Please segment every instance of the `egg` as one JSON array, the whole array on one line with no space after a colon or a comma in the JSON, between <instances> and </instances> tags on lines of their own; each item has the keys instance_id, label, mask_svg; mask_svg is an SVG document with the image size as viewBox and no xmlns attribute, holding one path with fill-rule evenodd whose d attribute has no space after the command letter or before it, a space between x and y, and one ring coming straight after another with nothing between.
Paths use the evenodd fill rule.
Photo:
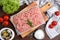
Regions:
<instances>
[{"instance_id":1,"label":"egg","mask_svg":"<svg viewBox=\"0 0 60 40\"><path fill-rule=\"evenodd\" d=\"M35 38L38 39L44 39L45 34L44 34L43 30L40 29L36 31L34 35Z\"/></svg>"}]
</instances>

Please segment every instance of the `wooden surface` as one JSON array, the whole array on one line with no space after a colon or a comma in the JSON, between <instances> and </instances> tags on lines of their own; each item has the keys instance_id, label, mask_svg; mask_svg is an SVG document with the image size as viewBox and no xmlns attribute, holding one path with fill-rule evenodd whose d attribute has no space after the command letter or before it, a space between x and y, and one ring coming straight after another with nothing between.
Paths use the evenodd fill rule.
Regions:
<instances>
[{"instance_id":1,"label":"wooden surface","mask_svg":"<svg viewBox=\"0 0 60 40\"><path fill-rule=\"evenodd\" d=\"M26 37L22 39L20 36L18 36L16 32L14 27L10 21L10 25L7 27L13 29L15 33L15 36L13 40L36 40L33 35L34 33L34 32L29 35ZM45 31L45 24L41 26L37 29L40 29L44 30L45 34L45 38L42 40L51 40L49 37L47 35ZM0 6L0 17L4 17L3 16L7 14L3 12ZM25 7L27 6L25 5L23 6L21 6L17 12L14 13L17 13L18 12ZM60 40L60 35L58 36L53 39L52 40L56 40ZM6 26L3 26L0 22L0 30ZM11 16L11 15L10 14L10 16Z\"/></svg>"},{"instance_id":2,"label":"wooden surface","mask_svg":"<svg viewBox=\"0 0 60 40\"><path fill-rule=\"evenodd\" d=\"M44 12L51 7L51 5L50 7L51 3L49 3L45 4L42 8L39 8L41 13L43 17L45 22L49 19L48 18L45 14ZM29 6L26 7L22 10L15 15L17 15L21 13L26 11L27 10L31 9L33 7L38 6L36 2L31 3ZM39 23L39 25L30 29L30 30L23 33L21 35L22 38L26 37L28 35L38 28L40 25ZM14 24L13 19L14 15L10 17L10 21ZM47 7L47 8L46 9L46 7Z\"/></svg>"}]
</instances>

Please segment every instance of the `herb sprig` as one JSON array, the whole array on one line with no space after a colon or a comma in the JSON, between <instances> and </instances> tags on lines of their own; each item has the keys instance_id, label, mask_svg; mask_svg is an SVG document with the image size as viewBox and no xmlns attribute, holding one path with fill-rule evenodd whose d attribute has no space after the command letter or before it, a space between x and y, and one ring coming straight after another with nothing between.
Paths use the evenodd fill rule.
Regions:
<instances>
[{"instance_id":1,"label":"herb sprig","mask_svg":"<svg viewBox=\"0 0 60 40\"><path fill-rule=\"evenodd\" d=\"M28 18L27 20L27 24L32 27L33 27L32 23Z\"/></svg>"}]
</instances>

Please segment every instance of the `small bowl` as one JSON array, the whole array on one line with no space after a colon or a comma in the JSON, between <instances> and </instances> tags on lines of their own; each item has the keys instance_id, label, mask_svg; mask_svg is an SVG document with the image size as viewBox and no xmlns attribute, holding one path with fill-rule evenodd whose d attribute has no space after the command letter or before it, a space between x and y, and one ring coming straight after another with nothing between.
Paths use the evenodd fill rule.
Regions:
<instances>
[{"instance_id":1,"label":"small bowl","mask_svg":"<svg viewBox=\"0 0 60 40\"><path fill-rule=\"evenodd\" d=\"M1 28L0 35L1 40L4 40L1 34L3 32L1 31L8 30L8 32L12 32L13 33L9 35L12 35L10 39L8 40L13 40L13 39L15 35L13 30L9 28L3 28L2 30Z\"/></svg>"},{"instance_id":2,"label":"small bowl","mask_svg":"<svg viewBox=\"0 0 60 40\"><path fill-rule=\"evenodd\" d=\"M44 39L45 35L44 31L42 29L38 29L34 34L34 36L37 40L41 40Z\"/></svg>"}]
</instances>

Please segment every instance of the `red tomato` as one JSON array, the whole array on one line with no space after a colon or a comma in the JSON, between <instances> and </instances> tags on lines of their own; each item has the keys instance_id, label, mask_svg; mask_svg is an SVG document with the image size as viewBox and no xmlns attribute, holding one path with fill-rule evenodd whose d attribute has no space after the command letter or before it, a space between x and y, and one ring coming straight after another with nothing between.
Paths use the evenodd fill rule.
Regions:
<instances>
[{"instance_id":1,"label":"red tomato","mask_svg":"<svg viewBox=\"0 0 60 40\"><path fill-rule=\"evenodd\" d=\"M3 22L3 18L1 16L0 18L0 22Z\"/></svg>"},{"instance_id":2,"label":"red tomato","mask_svg":"<svg viewBox=\"0 0 60 40\"><path fill-rule=\"evenodd\" d=\"M59 10L58 12L57 10L55 13L56 16L59 16L60 14Z\"/></svg>"},{"instance_id":3,"label":"red tomato","mask_svg":"<svg viewBox=\"0 0 60 40\"><path fill-rule=\"evenodd\" d=\"M58 25L57 24L57 21L53 21L52 24L54 26Z\"/></svg>"},{"instance_id":4,"label":"red tomato","mask_svg":"<svg viewBox=\"0 0 60 40\"><path fill-rule=\"evenodd\" d=\"M9 22L8 21L4 21L3 24L4 26L8 26L9 24Z\"/></svg>"},{"instance_id":5,"label":"red tomato","mask_svg":"<svg viewBox=\"0 0 60 40\"><path fill-rule=\"evenodd\" d=\"M52 28L55 27L51 24L50 23L49 28Z\"/></svg>"},{"instance_id":6,"label":"red tomato","mask_svg":"<svg viewBox=\"0 0 60 40\"><path fill-rule=\"evenodd\" d=\"M4 20L9 20L9 16L7 15L5 15L4 18Z\"/></svg>"}]
</instances>

